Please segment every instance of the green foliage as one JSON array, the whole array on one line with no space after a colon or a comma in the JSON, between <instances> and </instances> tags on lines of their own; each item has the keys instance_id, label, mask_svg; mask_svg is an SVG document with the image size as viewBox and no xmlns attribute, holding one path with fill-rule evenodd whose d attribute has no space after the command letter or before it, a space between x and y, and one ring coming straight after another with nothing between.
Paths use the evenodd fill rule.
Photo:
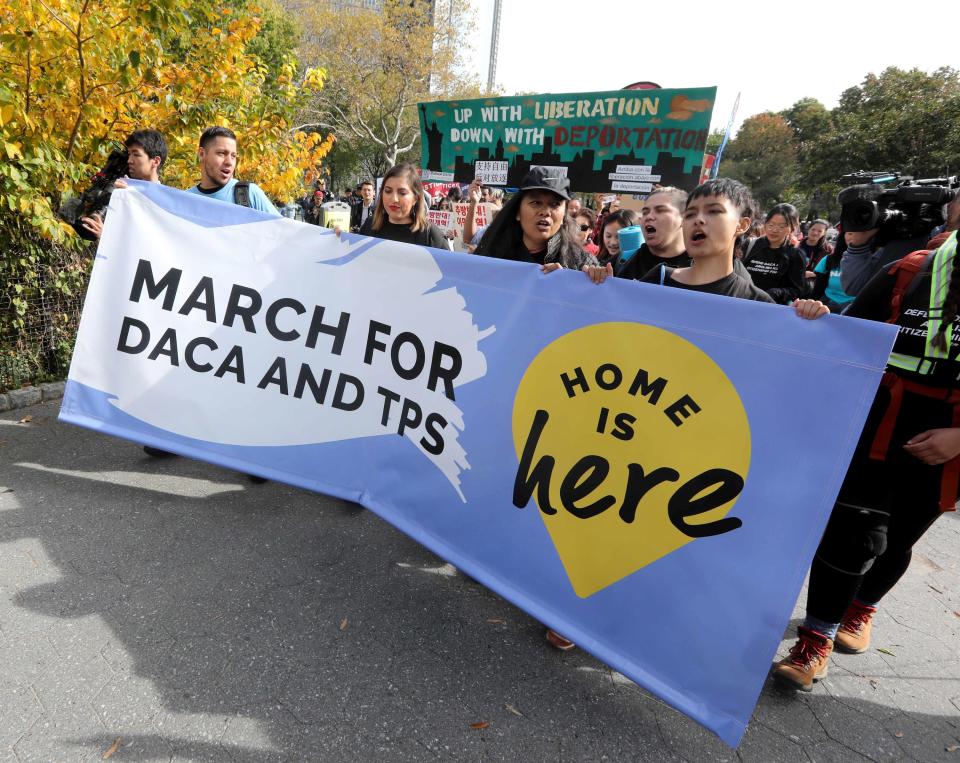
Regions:
<instances>
[{"instance_id":1,"label":"green foliage","mask_svg":"<svg viewBox=\"0 0 960 763\"><path fill-rule=\"evenodd\" d=\"M196 180L196 137L209 124L233 126L240 136L241 152L258 158L243 166L244 176L259 183L270 196L287 199L301 187L304 172L314 170L333 141L290 129L291 117L322 84L322 72L307 70L298 81L294 52L297 31L274 3L256 9L250 0L153 0L99 0L95 3L66 0L0 0L0 303L9 308L0 312L0 355L7 367L22 369L41 361L48 368L65 368L57 358L69 349L76 316L71 300L82 292L91 250L55 213L63 196L83 191L110 151L132 130L150 125L164 133L171 151L162 173L167 184L183 187ZM40 347L24 344L39 339Z\"/></svg>"},{"instance_id":2,"label":"green foliage","mask_svg":"<svg viewBox=\"0 0 960 763\"><path fill-rule=\"evenodd\" d=\"M960 86L960 73L946 66L931 73L891 67L879 74L868 74L860 84L844 91L836 108L829 110L814 98L803 98L779 114L758 115L747 120L729 147L721 172L748 182L765 205L774 200L794 200L805 214L835 217L840 213L835 197L841 186L836 181L840 176L858 170L897 170L917 178L960 174ZM760 117L781 119L790 129L790 135L769 121Z\"/></svg>"},{"instance_id":3,"label":"green foliage","mask_svg":"<svg viewBox=\"0 0 960 763\"><path fill-rule=\"evenodd\" d=\"M725 160L721 163L722 175L739 180L749 186L761 207L766 208L779 201L788 200L787 190L795 179L797 168L796 149L793 130L782 116L770 113L751 116L744 122L734 139L728 143Z\"/></svg>"}]
</instances>

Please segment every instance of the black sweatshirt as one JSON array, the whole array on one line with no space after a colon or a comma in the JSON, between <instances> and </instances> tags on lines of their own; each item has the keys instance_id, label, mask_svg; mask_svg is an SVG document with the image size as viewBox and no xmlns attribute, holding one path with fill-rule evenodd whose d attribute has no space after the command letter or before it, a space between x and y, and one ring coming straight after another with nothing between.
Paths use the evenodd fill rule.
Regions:
<instances>
[{"instance_id":1,"label":"black sweatshirt","mask_svg":"<svg viewBox=\"0 0 960 763\"><path fill-rule=\"evenodd\" d=\"M800 251L786 242L779 248L771 249L766 236L755 240L749 252L743 257L743 263L755 285L769 294L776 303L786 304L803 296L806 290L804 259Z\"/></svg>"}]
</instances>

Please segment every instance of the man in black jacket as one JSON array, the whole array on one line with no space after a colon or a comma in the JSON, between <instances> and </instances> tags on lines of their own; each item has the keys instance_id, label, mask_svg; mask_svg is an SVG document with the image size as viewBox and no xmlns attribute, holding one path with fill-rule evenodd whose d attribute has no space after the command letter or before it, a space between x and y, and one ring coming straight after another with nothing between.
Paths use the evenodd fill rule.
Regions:
<instances>
[{"instance_id":1,"label":"man in black jacket","mask_svg":"<svg viewBox=\"0 0 960 763\"><path fill-rule=\"evenodd\" d=\"M356 233L369 217L373 215L375 200L375 188L373 182L369 180L364 180L359 186L361 202L351 207L350 230Z\"/></svg>"}]
</instances>

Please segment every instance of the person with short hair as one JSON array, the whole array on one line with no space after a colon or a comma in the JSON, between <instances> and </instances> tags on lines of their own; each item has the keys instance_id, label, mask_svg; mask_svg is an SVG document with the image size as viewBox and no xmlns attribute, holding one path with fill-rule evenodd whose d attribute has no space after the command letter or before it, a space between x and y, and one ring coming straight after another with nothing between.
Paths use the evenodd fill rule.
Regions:
<instances>
[{"instance_id":1,"label":"person with short hair","mask_svg":"<svg viewBox=\"0 0 960 763\"><path fill-rule=\"evenodd\" d=\"M357 233L367 220L373 213L375 201L375 187L373 181L366 179L359 184L358 189L360 198L360 202L352 206L351 213L350 230Z\"/></svg>"},{"instance_id":2,"label":"person with short hair","mask_svg":"<svg viewBox=\"0 0 960 763\"><path fill-rule=\"evenodd\" d=\"M567 205L567 213L570 217L575 219L579 214L583 206L581 201L578 196L573 195Z\"/></svg>"},{"instance_id":3,"label":"person with short hair","mask_svg":"<svg viewBox=\"0 0 960 763\"><path fill-rule=\"evenodd\" d=\"M153 129L141 129L133 132L127 137L124 143L127 150L127 170L129 178L149 182L159 182L159 173L168 155L168 148L162 133ZM81 218L82 226L99 240L103 229L103 216L96 214ZM121 180L115 187L122 188L127 186Z\"/></svg>"},{"instance_id":4,"label":"person with short hair","mask_svg":"<svg viewBox=\"0 0 960 763\"><path fill-rule=\"evenodd\" d=\"M191 186L187 191L209 198L250 207L274 216L281 215L262 190L253 182L245 182L241 185L234 175L238 161L237 140L235 133L227 127L214 126L206 129L201 135L197 153L201 167L201 179L195 186ZM247 191L245 199L243 189Z\"/></svg>"},{"instance_id":5,"label":"person with short hair","mask_svg":"<svg viewBox=\"0 0 960 763\"><path fill-rule=\"evenodd\" d=\"M644 202L640 212L640 221L645 241L633 257L615 272L616 277L640 280L648 273L662 263L674 268L688 267L693 261L686 250L683 236L682 217L688 198L687 191L674 187L660 187L650 194ZM739 257L734 257L734 269L740 276L750 278Z\"/></svg>"}]
</instances>

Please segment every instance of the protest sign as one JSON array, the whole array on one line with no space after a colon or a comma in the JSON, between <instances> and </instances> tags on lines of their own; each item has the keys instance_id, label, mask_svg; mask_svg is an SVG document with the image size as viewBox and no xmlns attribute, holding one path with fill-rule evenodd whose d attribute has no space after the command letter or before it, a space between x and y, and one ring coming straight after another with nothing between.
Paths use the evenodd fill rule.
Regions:
<instances>
[{"instance_id":1,"label":"protest sign","mask_svg":"<svg viewBox=\"0 0 960 763\"><path fill-rule=\"evenodd\" d=\"M838 317L802 322L789 308L612 279L599 287L577 272L542 273L539 267L328 231L148 183L130 181L132 188L114 193L90 283L60 418L156 447L361 503L462 570L735 745L744 731L849 461L896 332L895 327ZM785 419L783 390L829 388L829 396L795 396Z\"/></svg>"},{"instance_id":2,"label":"protest sign","mask_svg":"<svg viewBox=\"0 0 960 763\"><path fill-rule=\"evenodd\" d=\"M428 211L428 218L430 222L445 231L453 231L455 235L453 242L454 249L458 251L464 251L466 242L463 241L463 229L469 213L469 203L458 203L453 205L453 211L432 210ZM474 231L489 224L491 218L490 211L493 205L488 203L479 203L475 205L474 218Z\"/></svg>"},{"instance_id":3,"label":"protest sign","mask_svg":"<svg viewBox=\"0 0 960 763\"><path fill-rule=\"evenodd\" d=\"M424 179L469 182L478 176L485 184L516 187L533 165L565 171L577 192L608 192L649 193L654 183L692 189L699 181L716 89L708 88L642 90L522 96L457 101L419 104Z\"/></svg>"}]
</instances>

